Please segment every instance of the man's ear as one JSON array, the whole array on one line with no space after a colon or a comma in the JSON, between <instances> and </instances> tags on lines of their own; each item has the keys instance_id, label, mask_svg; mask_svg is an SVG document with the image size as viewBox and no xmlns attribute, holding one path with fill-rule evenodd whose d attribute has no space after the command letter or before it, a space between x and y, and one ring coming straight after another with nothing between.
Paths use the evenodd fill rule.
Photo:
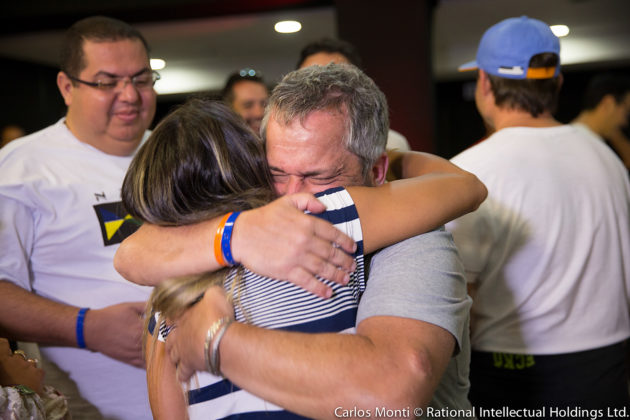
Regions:
<instances>
[{"instance_id":1,"label":"man's ear","mask_svg":"<svg viewBox=\"0 0 630 420\"><path fill-rule=\"evenodd\" d=\"M615 97L611 94L607 94L602 97L602 98L598 106L598 108L600 108L605 111L606 111L606 114L612 112L617 105L617 103Z\"/></svg>"},{"instance_id":2,"label":"man's ear","mask_svg":"<svg viewBox=\"0 0 630 420\"><path fill-rule=\"evenodd\" d=\"M377 160L372 168L372 174L374 185L380 185L385 182L389 163L389 159L388 158L387 153L383 153Z\"/></svg>"},{"instance_id":3,"label":"man's ear","mask_svg":"<svg viewBox=\"0 0 630 420\"><path fill-rule=\"evenodd\" d=\"M57 76L57 85L67 107L72 103L72 91L74 87L72 82L69 78L64 72L60 71Z\"/></svg>"},{"instance_id":4,"label":"man's ear","mask_svg":"<svg viewBox=\"0 0 630 420\"><path fill-rule=\"evenodd\" d=\"M492 90L490 80L486 72L480 69L478 71L478 83L481 90L481 91L485 97L486 96L490 93L492 93Z\"/></svg>"},{"instance_id":5,"label":"man's ear","mask_svg":"<svg viewBox=\"0 0 630 420\"><path fill-rule=\"evenodd\" d=\"M562 86L564 82L564 78L562 73L560 72L558 75L558 91L560 91Z\"/></svg>"}]
</instances>

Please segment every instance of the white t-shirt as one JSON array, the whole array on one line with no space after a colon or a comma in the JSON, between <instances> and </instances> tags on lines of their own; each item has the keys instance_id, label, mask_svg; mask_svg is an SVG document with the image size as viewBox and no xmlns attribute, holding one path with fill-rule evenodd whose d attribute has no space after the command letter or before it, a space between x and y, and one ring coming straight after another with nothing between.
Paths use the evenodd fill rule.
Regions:
<instances>
[{"instance_id":1,"label":"white t-shirt","mask_svg":"<svg viewBox=\"0 0 630 420\"><path fill-rule=\"evenodd\" d=\"M630 288L630 188L626 171L618 158L600 139L570 125L548 128L511 127L500 130L484 141L453 158L453 163L477 175L490 191L488 197L478 210L448 224L460 252L470 281L477 282L477 290L471 312L472 350L529 354L556 354L594 349L621 341L630 336L629 296Z\"/></svg>"},{"instance_id":2,"label":"white t-shirt","mask_svg":"<svg viewBox=\"0 0 630 420\"><path fill-rule=\"evenodd\" d=\"M71 305L96 309L123 302L146 301L151 289L128 282L115 271L112 261L119 243L139 225L121 209L120 188L131 158L108 155L74 138L62 119L57 123L27 137L14 141L0 150L0 273L0 277L51 300ZM40 346L41 354L64 370L76 384L82 397L98 407L102 414L120 419L151 419L147 395L145 371L88 350L64 347ZM61 390L64 384L49 383Z\"/></svg>"},{"instance_id":3,"label":"white t-shirt","mask_svg":"<svg viewBox=\"0 0 630 420\"><path fill-rule=\"evenodd\" d=\"M394 130L390 129L388 133L386 148L390 150L394 149L400 151L409 151L411 150L408 142L406 138L400 133Z\"/></svg>"}]
</instances>

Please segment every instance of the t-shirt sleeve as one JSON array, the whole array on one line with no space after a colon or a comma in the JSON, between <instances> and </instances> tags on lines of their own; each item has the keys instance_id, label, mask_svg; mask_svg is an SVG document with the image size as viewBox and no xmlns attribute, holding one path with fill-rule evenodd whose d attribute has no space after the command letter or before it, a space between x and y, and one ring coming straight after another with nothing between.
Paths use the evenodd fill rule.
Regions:
<instances>
[{"instance_id":1,"label":"t-shirt sleeve","mask_svg":"<svg viewBox=\"0 0 630 420\"><path fill-rule=\"evenodd\" d=\"M324 212L312 215L328 221L338 229L352 238L357 244L357 250L354 255L355 257L363 255L363 241L362 230L358 213L352 198L345 188L339 187L324 191L315 195L327 208Z\"/></svg>"},{"instance_id":2,"label":"t-shirt sleeve","mask_svg":"<svg viewBox=\"0 0 630 420\"><path fill-rule=\"evenodd\" d=\"M357 325L365 319L375 316L392 316L415 319L436 325L450 332L457 341L457 352L462 346L463 337L467 332L466 324L469 314L471 300L467 293L463 266L450 234L443 227L433 231L420 235L383 249L372 257L367 286L359 305Z\"/></svg>"},{"instance_id":3,"label":"t-shirt sleeve","mask_svg":"<svg viewBox=\"0 0 630 420\"><path fill-rule=\"evenodd\" d=\"M29 262L32 251L34 236L34 223L32 214L30 209L17 200L11 198L4 194L0 185L0 248L2 251L2 256L0 259L0 279L9 281L25 289L31 290L31 280L29 266Z\"/></svg>"}]
</instances>

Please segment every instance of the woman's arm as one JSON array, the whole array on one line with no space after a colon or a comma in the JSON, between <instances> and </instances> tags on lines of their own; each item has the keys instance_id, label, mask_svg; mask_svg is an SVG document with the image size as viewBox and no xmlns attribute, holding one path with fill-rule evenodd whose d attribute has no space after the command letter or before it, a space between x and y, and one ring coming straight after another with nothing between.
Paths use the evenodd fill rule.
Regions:
<instances>
[{"instance_id":1,"label":"woman's arm","mask_svg":"<svg viewBox=\"0 0 630 420\"><path fill-rule=\"evenodd\" d=\"M261 208L242 212L235 223L232 238L232 253L235 260L260 274L300 284L308 290L322 296L328 292L328 288L315 277L316 275L336 282L343 282L354 262L352 257L340 251L338 247L349 253L354 252L355 242L326 221L305 215L304 210L318 213L325 210L325 206L310 194L298 194L280 198ZM137 231L122 242L115 255L114 266L119 273L128 280L141 285L155 286L168 278L214 271L220 268L213 254L213 240L220 218L185 226L165 227L145 223Z\"/></svg>"},{"instance_id":2,"label":"woman's arm","mask_svg":"<svg viewBox=\"0 0 630 420\"><path fill-rule=\"evenodd\" d=\"M283 197L261 208L243 212L234 225L232 240L232 252L235 259L253 271L266 276L290 281L320 296L329 296L332 290L316 279L316 275L340 283L345 282L354 260L337 247L351 253L355 242L325 221L304 215L302 209L317 213L325 209L312 195L302 193ZM402 183L387 184L377 193L365 188L353 187L351 195L357 204L368 252L430 230L461 215L474 210L484 200L487 193L485 187L475 176L436 156L418 152L392 153L392 170L400 177L427 176ZM115 255L114 266L126 279L139 284L154 286L167 278L216 270L220 267L213 258L212 239L218 223L218 218L193 225L177 227L163 227L145 224L135 233L123 241ZM392 217L404 218L398 229L389 229L387 219ZM362 189L376 195L363 197ZM399 211L391 206L404 205Z\"/></svg>"},{"instance_id":3,"label":"woman's arm","mask_svg":"<svg viewBox=\"0 0 630 420\"><path fill-rule=\"evenodd\" d=\"M348 187L347 189L356 205L360 218L363 234L364 251L368 253L400 241L434 229L454 219L478 208L488 194L484 184L476 176L437 156L418 152L393 152L390 168L398 177L409 178L390 182L377 187Z\"/></svg>"},{"instance_id":4,"label":"woman's arm","mask_svg":"<svg viewBox=\"0 0 630 420\"><path fill-rule=\"evenodd\" d=\"M147 364L147 380L149 400L154 420L183 419L188 419L187 406L182 389L176 378L176 370L174 365L168 356L165 352L165 343L161 341L156 340L155 344L152 343L152 337L147 335L147 341L145 347L145 353Z\"/></svg>"}]
</instances>

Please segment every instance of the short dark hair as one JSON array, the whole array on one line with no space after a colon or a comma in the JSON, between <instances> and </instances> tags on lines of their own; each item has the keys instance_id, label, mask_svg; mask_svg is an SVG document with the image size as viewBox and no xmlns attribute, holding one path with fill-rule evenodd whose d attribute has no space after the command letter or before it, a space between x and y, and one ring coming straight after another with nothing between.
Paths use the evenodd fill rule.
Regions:
<instances>
[{"instance_id":1,"label":"short dark hair","mask_svg":"<svg viewBox=\"0 0 630 420\"><path fill-rule=\"evenodd\" d=\"M360 56L356 47L347 41L329 38L323 38L306 45L301 51L299 60L295 69L299 69L305 60L310 56L321 52L332 53L338 53L347 58L350 63L361 69L362 69L362 61Z\"/></svg>"},{"instance_id":2,"label":"short dark hair","mask_svg":"<svg viewBox=\"0 0 630 420\"><path fill-rule=\"evenodd\" d=\"M583 109L588 110L595 109L600 103L605 96L610 95L614 97L616 103L618 104L622 102L627 94L630 93L630 78L624 75L609 72L594 76L589 82L585 90L583 98Z\"/></svg>"},{"instance_id":3,"label":"short dark hair","mask_svg":"<svg viewBox=\"0 0 630 420\"><path fill-rule=\"evenodd\" d=\"M496 105L503 108L514 109L529 112L534 118L546 111L554 113L556 109L558 100L560 85L560 78L556 76L548 79L510 79L488 74L495 100ZM530 68L551 67L556 67L560 58L554 53L544 53L533 56L530 62Z\"/></svg>"},{"instance_id":4,"label":"short dark hair","mask_svg":"<svg viewBox=\"0 0 630 420\"><path fill-rule=\"evenodd\" d=\"M233 102L235 97L234 92L234 85L241 81L249 81L262 84L267 88L267 87L262 77L256 72L252 75L246 69L230 74L221 92L221 99L226 103L231 106Z\"/></svg>"},{"instance_id":5,"label":"short dark hair","mask_svg":"<svg viewBox=\"0 0 630 420\"><path fill-rule=\"evenodd\" d=\"M60 56L60 70L67 74L76 77L86 66L84 55L83 44L85 40L89 40L99 42L106 42L130 39L136 39L141 41L149 57L149 47L147 42L140 32L127 23L113 18L102 16L93 16L78 21L71 26L66 32L63 41Z\"/></svg>"}]
</instances>

